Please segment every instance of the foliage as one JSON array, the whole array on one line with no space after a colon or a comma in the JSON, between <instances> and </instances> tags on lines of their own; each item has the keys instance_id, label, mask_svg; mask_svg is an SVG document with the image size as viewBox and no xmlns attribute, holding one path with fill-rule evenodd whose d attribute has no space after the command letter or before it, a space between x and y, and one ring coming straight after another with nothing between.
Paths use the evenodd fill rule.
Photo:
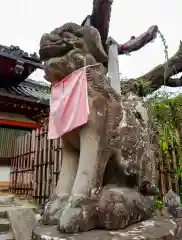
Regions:
<instances>
[{"instance_id":1,"label":"foliage","mask_svg":"<svg viewBox=\"0 0 182 240\"><path fill-rule=\"evenodd\" d=\"M137 91L135 92L137 92L139 96L145 96L151 93L152 92L151 85L150 81L143 79L137 79L139 80L135 82L135 86L133 87L135 87Z\"/></svg>"},{"instance_id":2,"label":"foliage","mask_svg":"<svg viewBox=\"0 0 182 240\"><path fill-rule=\"evenodd\" d=\"M162 200L156 199L155 203L155 207L157 211L158 209L161 213L163 211L164 207L164 201Z\"/></svg>"},{"instance_id":3,"label":"foliage","mask_svg":"<svg viewBox=\"0 0 182 240\"><path fill-rule=\"evenodd\" d=\"M152 100L155 119L156 124L159 136L159 140L162 158L163 160L163 165L165 169L170 171L170 172L175 170L175 174L177 178L182 178L182 145L181 147L182 133L181 129L182 127L182 94L181 94L177 96L177 97L169 99L168 97L164 96L157 99L158 98L156 98Z\"/></svg>"}]
</instances>

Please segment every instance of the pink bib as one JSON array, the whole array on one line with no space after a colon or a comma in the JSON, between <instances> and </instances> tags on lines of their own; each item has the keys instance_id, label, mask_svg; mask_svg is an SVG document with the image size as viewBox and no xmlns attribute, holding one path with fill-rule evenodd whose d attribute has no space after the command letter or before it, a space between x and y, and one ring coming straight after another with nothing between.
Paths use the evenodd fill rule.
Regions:
<instances>
[{"instance_id":1,"label":"pink bib","mask_svg":"<svg viewBox=\"0 0 182 240\"><path fill-rule=\"evenodd\" d=\"M49 118L48 139L55 139L60 137L64 134L69 132L74 129L88 122L89 109L88 102L87 85L86 68L84 67L74 72L62 80L51 88L50 112Z\"/></svg>"}]
</instances>

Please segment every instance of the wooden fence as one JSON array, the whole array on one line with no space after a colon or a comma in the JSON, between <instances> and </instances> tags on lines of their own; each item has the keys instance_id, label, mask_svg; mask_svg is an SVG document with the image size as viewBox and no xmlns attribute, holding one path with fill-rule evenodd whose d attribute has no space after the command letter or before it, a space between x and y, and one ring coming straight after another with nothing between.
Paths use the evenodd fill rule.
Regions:
<instances>
[{"instance_id":1,"label":"wooden fence","mask_svg":"<svg viewBox=\"0 0 182 240\"><path fill-rule=\"evenodd\" d=\"M23 195L27 197L33 197L37 203L43 203L47 197L51 194L57 182L60 169L61 165L61 154L62 156L61 147L61 139L51 140L47 140L47 127L43 127L40 131L34 131L30 134L25 135L17 138L14 156L11 160L10 184L9 187L11 192L19 195Z\"/></svg>"},{"instance_id":2,"label":"wooden fence","mask_svg":"<svg viewBox=\"0 0 182 240\"><path fill-rule=\"evenodd\" d=\"M1 126L0 129L0 159L9 159L13 157L14 155L15 147L16 149L15 143L17 138L24 135L29 133L29 131L27 130L23 130L10 128Z\"/></svg>"},{"instance_id":3,"label":"wooden fence","mask_svg":"<svg viewBox=\"0 0 182 240\"><path fill-rule=\"evenodd\" d=\"M179 175L182 175L178 173L178 169L182 166L180 166L179 157L176 153L175 148L174 148L169 152L166 153L168 154L161 154L159 165L159 185L161 194L164 196L170 188L171 189L182 197L182 192L180 188L180 187L182 184L182 176Z\"/></svg>"}]
</instances>

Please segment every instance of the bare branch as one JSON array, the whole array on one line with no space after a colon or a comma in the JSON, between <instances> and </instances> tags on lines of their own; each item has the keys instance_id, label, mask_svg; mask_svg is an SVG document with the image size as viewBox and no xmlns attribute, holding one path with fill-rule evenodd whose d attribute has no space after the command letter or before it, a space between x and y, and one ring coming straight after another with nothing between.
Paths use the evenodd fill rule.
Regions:
<instances>
[{"instance_id":1,"label":"bare branch","mask_svg":"<svg viewBox=\"0 0 182 240\"><path fill-rule=\"evenodd\" d=\"M139 36L137 37L132 36L130 40L127 42L123 44L121 44L118 50L120 55L123 54L130 53L134 51L136 51L140 49L150 42L155 39L157 34L158 28L155 24L154 26L152 26L145 32Z\"/></svg>"},{"instance_id":2,"label":"bare branch","mask_svg":"<svg viewBox=\"0 0 182 240\"><path fill-rule=\"evenodd\" d=\"M158 28L155 24L154 26L152 26L145 32L139 36L137 37L132 36L130 40L127 42L123 44L120 44L115 41L112 37L109 37L107 40L107 44L109 45L113 43L117 44L118 46L118 51L119 55L126 54L128 54L134 51L136 51L140 49L150 42L155 39L157 34Z\"/></svg>"}]
</instances>

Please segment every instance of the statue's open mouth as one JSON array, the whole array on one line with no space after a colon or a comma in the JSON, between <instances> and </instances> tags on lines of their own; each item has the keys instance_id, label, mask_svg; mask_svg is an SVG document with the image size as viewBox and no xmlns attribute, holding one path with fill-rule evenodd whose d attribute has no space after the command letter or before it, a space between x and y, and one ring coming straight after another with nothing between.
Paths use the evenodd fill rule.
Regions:
<instances>
[{"instance_id":1,"label":"statue's open mouth","mask_svg":"<svg viewBox=\"0 0 182 240\"><path fill-rule=\"evenodd\" d=\"M71 50L73 49L73 45L68 42L63 40L58 40L60 41L52 42L45 42L41 47L39 52L41 57L41 60L44 61L49 60L51 58L58 57L62 57L66 54Z\"/></svg>"}]
</instances>

